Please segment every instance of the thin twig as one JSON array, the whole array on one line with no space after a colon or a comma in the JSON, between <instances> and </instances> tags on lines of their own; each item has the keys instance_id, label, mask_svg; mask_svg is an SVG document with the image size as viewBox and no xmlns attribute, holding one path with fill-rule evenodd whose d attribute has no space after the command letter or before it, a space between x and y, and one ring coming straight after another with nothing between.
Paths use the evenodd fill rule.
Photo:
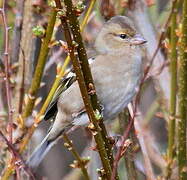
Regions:
<instances>
[{"instance_id":1,"label":"thin twig","mask_svg":"<svg viewBox=\"0 0 187 180\"><path fill-rule=\"evenodd\" d=\"M122 137L122 141L120 146L118 150L114 159L113 165L113 169L112 173L111 180L115 180L116 175L118 167L119 160L121 159L122 155L122 153L125 142L126 141L133 126L135 115L132 117L131 117L128 125L125 131L124 132L123 136Z\"/></svg>"},{"instance_id":2,"label":"thin twig","mask_svg":"<svg viewBox=\"0 0 187 180\"><path fill-rule=\"evenodd\" d=\"M130 140L132 143L132 144L129 148L129 150L125 153L124 157L126 170L127 172L127 176L129 180L136 180L137 178L137 172L135 167L135 163L133 159L132 160L132 155L133 157L134 153L133 149L136 143L136 140L134 132L134 128L133 126L133 131L130 132ZM119 120L120 125L120 129L121 133L123 133L125 128L126 128L127 125L128 127L130 117L129 114L127 107L126 109L125 107L125 110L119 114L118 118Z\"/></svg>"},{"instance_id":3,"label":"thin twig","mask_svg":"<svg viewBox=\"0 0 187 180\"><path fill-rule=\"evenodd\" d=\"M67 149L72 152L73 156L77 159L77 163L75 165L75 163L73 164L74 168L79 167L80 167L83 174L85 180L89 180L90 179L86 168L85 166L86 166L88 162L86 161L84 161L84 159L80 157L80 156L74 147L72 141L71 142L66 134L65 135L64 133L63 138L65 142L64 144Z\"/></svg>"},{"instance_id":4,"label":"thin twig","mask_svg":"<svg viewBox=\"0 0 187 180\"><path fill-rule=\"evenodd\" d=\"M115 178L117 171L119 160L120 160L122 156L121 156L125 142L127 139L133 126L135 117L136 116L137 108L138 104L140 100L140 94L142 93L140 93L145 79L148 74L146 70L144 71L144 75L140 83L138 92L135 99L134 107L133 112L133 116L130 117L129 123L125 131L124 132L122 139L122 141L121 145L118 150L114 159L113 166L112 176L111 180L115 180Z\"/></svg>"},{"instance_id":5,"label":"thin twig","mask_svg":"<svg viewBox=\"0 0 187 180\"><path fill-rule=\"evenodd\" d=\"M0 9L0 13L2 17L3 20L4 34L5 39L4 40L5 43L4 56L3 58L5 67L5 76L6 94L8 109L8 115L9 131L9 138L11 144L12 142L12 115L13 113L11 103L11 97L10 80L9 82L10 77L9 58L9 54L8 50L9 46L9 37L8 32L9 34L9 28L7 23L7 19L5 11L5 0L3 0L3 7L4 8Z\"/></svg>"}]
</instances>

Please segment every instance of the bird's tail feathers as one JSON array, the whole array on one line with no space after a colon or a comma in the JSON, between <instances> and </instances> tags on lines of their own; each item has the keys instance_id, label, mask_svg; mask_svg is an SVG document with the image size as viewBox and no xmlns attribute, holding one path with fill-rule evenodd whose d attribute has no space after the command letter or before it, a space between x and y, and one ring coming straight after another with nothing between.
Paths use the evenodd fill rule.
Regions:
<instances>
[{"instance_id":1,"label":"bird's tail feathers","mask_svg":"<svg viewBox=\"0 0 187 180\"><path fill-rule=\"evenodd\" d=\"M37 166L38 168L38 166L44 158L45 156L51 148L55 143L55 141L50 141L48 140L49 134L49 132L46 137L45 137L41 143L32 154L29 159L28 159L26 163L30 168L35 169Z\"/></svg>"},{"instance_id":2,"label":"bird's tail feathers","mask_svg":"<svg viewBox=\"0 0 187 180\"><path fill-rule=\"evenodd\" d=\"M67 125L59 134L58 133L54 139L50 139L49 141L50 132L51 128L45 138L43 140L33 153L32 153L30 157L27 161L26 163L29 167L33 169L33 170L36 169L41 162L44 158L47 153L48 153L52 146L56 144L61 135L62 135L70 129L71 129L73 125L71 124Z\"/></svg>"}]
</instances>

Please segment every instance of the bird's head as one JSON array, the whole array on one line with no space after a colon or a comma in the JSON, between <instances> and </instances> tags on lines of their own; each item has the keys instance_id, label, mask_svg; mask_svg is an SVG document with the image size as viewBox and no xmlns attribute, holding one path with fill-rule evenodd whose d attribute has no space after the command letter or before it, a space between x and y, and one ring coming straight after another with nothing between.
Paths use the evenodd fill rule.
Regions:
<instances>
[{"instance_id":1,"label":"bird's head","mask_svg":"<svg viewBox=\"0 0 187 180\"><path fill-rule=\"evenodd\" d=\"M115 16L105 23L98 35L95 42L95 46L97 51L103 54L104 53L114 54L120 52L131 51L131 49L135 49L135 47L137 47L147 42L136 30L135 27L132 22L128 17L122 16Z\"/></svg>"}]
</instances>

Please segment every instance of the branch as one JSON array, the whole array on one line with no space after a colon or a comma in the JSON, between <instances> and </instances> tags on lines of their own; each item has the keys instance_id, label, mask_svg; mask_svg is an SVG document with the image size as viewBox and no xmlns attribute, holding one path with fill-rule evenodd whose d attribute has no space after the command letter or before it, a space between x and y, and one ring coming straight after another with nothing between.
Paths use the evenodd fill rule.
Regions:
<instances>
[{"instance_id":1,"label":"branch","mask_svg":"<svg viewBox=\"0 0 187 180\"><path fill-rule=\"evenodd\" d=\"M177 126L178 132L178 156L179 176L179 180L186 180L187 178L187 158L186 154L187 154L186 143L186 139L187 119L187 93L186 95L187 89L187 53L186 49L187 45L187 1L183 1L182 20L181 36L179 40L179 61L180 65L179 68L179 76L178 81L179 79L178 90L178 100L179 98L178 105L178 111L179 115L178 122L178 128Z\"/></svg>"},{"instance_id":2,"label":"branch","mask_svg":"<svg viewBox=\"0 0 187 180\"><path fill-rule=\"evenodd\" d=\"M69 50L70 57L72 61L74 69L76 74L80 89L85 106L87 112L90 120L90 124L89 127L93 127L93 133L97 146L103 166L106 176L109 179L111 176L111 166L102 136L101 129L99 126L99 121L101 122L102 120L98 120L95 115L95 111L97 111L101 112L100 107L97 100L97 95L95 94L89 96L88 93L89 90L91 85L95 91L94 83L93 85L93 80L89 66L87 58L87 55L83 44L81 35L80 34L80 29L79 24L76 17L75 10L73 6L72 1L67 0L63 0L66 7L67 18L68 18L71 29L75 43L79 46L76 47L77 49L78 54L79 58L79 62L77 59L74 53L75 47L72 40L68 24L67 23L66 17L62 17L61 20L62 24L64 28L65 38L66 38ZM61 4L59 0L55 0L56 4L59 9L62 9Z\"/></svg>"},{"instance_id":3,"label":"branch","mask_svg":"<svg viewBox=\"0 0 187 180\"><path fill-rule=\"evenodd\" d=\"M135 115L132 116L134 117L130 117L129 123L125 131L124 132L123 137L122 135L122 140L120 141L122 141L120 146L115 156L113 164L113 168L111 180L115 180L116 175L118 167L118 165L123 153L122 153L124 149L125 143L128 137L133 126L134 122Z\"/></svg>"},{"instance_id":4,"label":"branch","mask_svg":"<svg viewBox=\"0 0 187 180\"><path fill-rule=\"evenodd\" d=\"M81 170L83 174L85 180L90 180L87 170L85 167L89 161L89 160L84 159L80 157L80 156L76 150L73 146L72 140L71 142L66 134L64 134L63 136L64 142L65 140L64 146L67 147L68 150L72 152L73 156L78 160L72 164L71 167L76 168L81 168Z\"/></svg>"},{"instance_id":5,"label":"branch","mask_svg":"<svg viewBox=\"0 0 187 180\"><path fill-rule=\"evenodd\" d=\"M177 27L176 20L178 9L177 3L178 5L179 3L175 1L173 6L174 8L171 19L171 29L170 38L171 38L170 42L171 46L170 53L170 68L171 74L170 89L170 103L169 108L170 114L169 118L168 131L168 160L167 175L167 179L170 179L172 169L171 169L174 159L175 147L176 149L175 143L175 139L176 117L176 103L177 85L177 40L176 29Z\"/></svg>"},{"instance_id":6,"label":"branch","mask_svg":"<svg viewBox=\"0 0 187 180\"><path fill-rule=\"evenodd\" d=\"M32 80L31 86L29 90L28 101L24 110L22 114L23 121L24 120L31 114L34 107L34 104L38 90L39 89L42 76L45 64L49 50L49 45L52 35L56 19L57 12L55 8L54 7L51 11L49 19L49 21L44 39L43 40L42 46L40 52L38 59L38 63L37 63L33 79Z\"/></svg>"},{"instance_id":7,"label":"branch","mask_svg":"<svg viewBox=\"0 0 187 180\"><path fill-rule=\"evenodd\" d=\"M137 178L137 173L134 160L132 157L133 155L133 158L135 154L134 150L134 146L135 147L137 143L136 142L134 127L133 128L131 132L130 131L130 135L129 139L132 143L132 144L128 149L128 150L124 155L125 164L127 176L129 180L136 180ZM125 108L125 110L119 114L118 119L119 119L120 129L121 133L123 133L125 128L128 126L130 118L130 116L127 108Z\"/></svg>"},{"instance_id":8,"label":"branch","mask_svg":"<svg viewBox=\"0 0 187 180\"><path fill-rule=\"evenodd\" d=\"M7 22L7 18L5 12L5 1L3 1L3 7L4 8L0 9L0 13L2 17L3 21L4 34L4 38L5 46L3 59L5 67L5 82L6 90L6 94L8 109L8 116L9 130L9 139L12 144L12 115L13 113L11 103L11 96L10 81L10 77L9 58L9 54L8 50L9 46L9 37L8 33L9 29Z\"/></svg>"}]
</instances>

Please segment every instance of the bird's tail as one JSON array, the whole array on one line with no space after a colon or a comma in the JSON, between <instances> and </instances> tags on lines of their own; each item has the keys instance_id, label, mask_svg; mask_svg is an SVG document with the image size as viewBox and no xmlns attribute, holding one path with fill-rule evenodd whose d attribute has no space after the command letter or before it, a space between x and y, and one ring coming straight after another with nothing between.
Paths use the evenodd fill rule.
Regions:
<instances>
[{"instance_id":1,"label":"bird's tail","mask_svg":"<svg viewBox=\"0 0 187 180\"><path fill-rule=\"evenodd\" d=\"M45 137L41 143L32 154L29 159L28 159L26 163L30 168L35 169L37 166L38 168L38 166L44 158L47 153L48 153L51 148L55 143L55 141L49 141L48 138L49 136L49 132L46 137Z\"/></svg>"},{"instance_id":2,"label":"bird's tail","mask_svg":"<svg viewBox=\"0 0 187 180\"><path fill-rule=\"evenodd\" d=\"M27 161L26 163L29 167L33 169L33 170L36 169L41 162L44 158L47 153L48 153L52 146L56 144L58 140L61 136L62 135L74 126L72 124L68 124L70 125L65 126L60 132L55 135L57 136L52 139L49 139L50 134L51 132L51 128L45 138L43 140L33 153L32 153L30 157Z\"/></svg>"}]
</instances>

